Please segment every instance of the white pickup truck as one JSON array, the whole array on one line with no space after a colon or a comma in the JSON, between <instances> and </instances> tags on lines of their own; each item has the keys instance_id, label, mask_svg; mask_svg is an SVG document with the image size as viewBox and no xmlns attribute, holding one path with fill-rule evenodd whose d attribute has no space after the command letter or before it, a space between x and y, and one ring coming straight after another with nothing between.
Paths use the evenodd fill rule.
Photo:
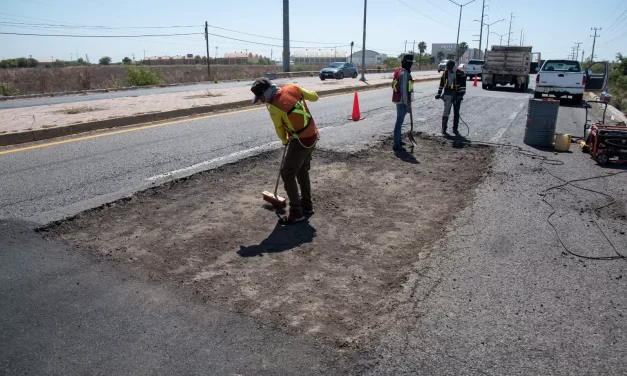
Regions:
<instances>
[{"instance_id":1,"label":"white pickup truck","mask_svg":"<svg viewBox=\"0 0 627 376\"><path fill-rule=\"evenodd\" d=\"M464 72L468 79L474 79L475 76L481 77L482 75L483 68L484 62L483 60L471 59L468 63L464 64L461 64L459 68L461 68Z\"/></svg>"},{"instance_id":2,"label":"white pickup truck","mask_svg":"<svg viewBox=\"0 0 627 376\"><path fill-rule=\"evenodd\" d=\"M585 91L588 78L587 74L582 68L579 62L574 60L546 60L540 69L536 77L536 84L534 98L539 99L545 94L553 95L558 99L567 95L572 96L573 101L577 103L581 103Z\"/></svg>"}]
</instances>

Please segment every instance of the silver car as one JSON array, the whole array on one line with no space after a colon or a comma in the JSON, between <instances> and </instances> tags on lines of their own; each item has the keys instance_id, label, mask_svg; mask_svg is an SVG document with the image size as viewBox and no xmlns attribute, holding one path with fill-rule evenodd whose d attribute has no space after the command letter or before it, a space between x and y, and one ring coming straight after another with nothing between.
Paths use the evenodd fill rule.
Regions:
<instances>
[{"instance_id":1,"label":"silver car","mask_svg":"<svg viewBox=\"0 0 627 376\"><path fill-rule=\"evenodd\" d=\"M354 64L346 62L335 62L331 63L320 71L319 76L321 80L325 80L327 78L343 79L345 77L357 78L358 72L357 68Z\"/></svg>"},{"instance_id":2,"label":"silver car","mask_svg":"<svg viewBox=\"0 0 627 376\"><path fill-rule=\"evenodd\" d=\"M439 73L446 70L446 65L449 60L447 59L441 61L438 66L438 73Z\"/></svg>"}]
</instances>

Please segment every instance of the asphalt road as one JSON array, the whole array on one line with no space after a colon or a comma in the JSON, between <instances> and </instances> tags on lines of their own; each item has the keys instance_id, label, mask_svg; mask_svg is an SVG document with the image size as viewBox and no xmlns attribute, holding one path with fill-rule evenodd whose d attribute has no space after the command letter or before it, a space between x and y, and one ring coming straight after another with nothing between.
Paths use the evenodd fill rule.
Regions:
<instances>
[{"instance_id":1,"label":"asphalt road","mask_svg":"<svg viewBox=\"0 0 627 376\"><path fill-rule=\"evenodd\" d=\"M21 219L46 222L151 185L234 160L251 152L278 147L266 109L259 108L134 129L123 133L113 131L0 150L0 218L15 218L0 222L0 344L0 368L4 373L75 374L88 373L153 374L182 373L243 374L325 374L344 374L361 360L335 359L326 347L279 335L244 318L197 310L161 289L126 280L108 265L94 264L77 253L42 241ZM627 349L627 297L624 293L627 274L625 260L599 261L576 257L566 252L546 218L552 212L545 199L557 208L552 222L568 250L592 257L617 255L611 245L624 252L627 247L624 224L607 211L597 218L590 209L608 202L608 197L568 186L547 194L545 190L565 179L587 178L626 171L617 166L601 168L573 146L572 153L556 154L524 146L542 156L561 161L562 165L543 164L540 157L525 156L507 148L500 148L493 163L493 172L475 193L474 204L461 210L444 239L427 255L422 255L398 300L398 322L376 341L376 357L369 374L568 375L623 375L627 365L623 355ZM310 105L321 131L320 147L338 150L359 150L392 133L395 114L388 89L359 94L363 122L349 122L352 95L330 96ZM471 139L522 146L528 93L470 87L461 109ZM435 134L439 133L442 102L433 99L436 83L416 84L414 116L416 130ZM627 173L574 184L608 194L620 200L614 208L625 209ZM558 120L557 131L581 135L585 111L563 105ZM219 333L233 329L233 335L225 339Z\"/></svg>"},{"instance_id":2,"label":"asphalt road","mask_svg":"<svg viewBox=\"0 0 627 376\"><path fill-rule=\"evenodd\" d=\"M155 127L139 127L124 133L109 131L41 143L39 149L1 148L0 153L0 218L11 217L44 222L81 211L100 202L109 202L112 197L127 194L164 180L158 176L182 169L184 174L208 167L202 164L198 169L193 166L271 143L278 140L264 106L241 111L203 117ZM341 149L357 147L374 136L391 134L395 117L395 109L388 89L360 93L360 108L365 120L355 123L346 119L351 115L353 100L352 94L330 97L311 104L312 113L322 131L320 146ZM470 127L470 137L477 140L496 140L504 135L517 116L523 116L525 103L530 94L503 91L487 92L471 86L464 104L464 119ZM417 130L437 134L440 128L442 102L433 99L438 83L433 82L416 85L414 119Z\"/></svg>"},{"instance_id":3,"label":"asphalt road","mask_svg":"<svg viewBox=\"0 0 627 376\"><path fill-rule=\"evenodd\" d=\"M0 101L0 110L14 108L18 108L65 103L74 103L106 99L151 95L201 90L212 90L250 86L253 81L231 81L233 82L216 83L205 83L194 85L167 87L161 88L141 89L141 88L130 90L119 91L104 93L91 93L80 95L49 97ZM319 77L299 77L298 82L304 85L310 82L315 82L319 81ZM368 74L367 77L371 79L382 78L386 74ZM428 75L436 71L413 72L414 76ZM289 82L292 79L278 79L274 82L281 83Z\"/></svg>"}]
</instances>

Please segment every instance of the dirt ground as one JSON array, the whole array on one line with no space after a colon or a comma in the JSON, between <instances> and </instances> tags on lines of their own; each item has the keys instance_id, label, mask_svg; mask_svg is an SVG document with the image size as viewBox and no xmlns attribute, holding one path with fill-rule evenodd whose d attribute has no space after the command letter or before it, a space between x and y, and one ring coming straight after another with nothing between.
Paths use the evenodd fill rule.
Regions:
<instances>
[{"instance_id":1,"label":"dirt ground","mask_svg":"<svg viewBox=\"0 0 627 376\"><path fill-rule=\"evenodd\" d=\"M400 292L414 264L428 258L436 241L442 238L452 218L474 199L474 190L490 170L492 151L484 147L453 148L449 141L420 138L412 158L399 159L392 153L390 141L362 153L348 154L319 150L315 152L311 172L316 213L305 223L284 227L276 225L277 215L262 204L261 191L273 189L280 155L278 151L250 158L139 193L130 198L83 213L72 219L51 225L43 230L48 238L64 240L79 252L90 252L98 261L115 263L135 278L170 284L194 300L257 318L290 333L303 333L345 349L366 347L373 336L395 322L396 293Z\"/></svg>"}]
</instances>

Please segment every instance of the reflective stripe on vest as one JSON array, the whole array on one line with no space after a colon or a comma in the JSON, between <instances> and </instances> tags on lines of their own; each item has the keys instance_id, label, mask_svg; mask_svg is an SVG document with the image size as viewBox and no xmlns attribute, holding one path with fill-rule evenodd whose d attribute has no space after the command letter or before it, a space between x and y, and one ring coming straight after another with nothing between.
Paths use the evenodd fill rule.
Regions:
<instances>
[{"instance_id":1,"label":"reflective stripe on vest","mask_svg":"<svg viewBox=\"0 0 627 376\"><path fill-rule=\"evenodd\" d=\"M310 113L299 87L291 84L285 84L267 105L273 107L286 114L289 124L284 124L284 127L289 135L295 139L312 137L318 134L314 119Z\"/></svg>"},{"instance_id":2,"label":"reflective stripe on vest","mask_svg":"<svg viewBox=\"0 0 627 376\"><path fill-rule=\"evenodd\" d=\"M303 110L304 106L304 98L301 98L287 113L288 116L293 113L303 115L303 124L304 124L303 128L297 131L293 131L288 128L288 132L293 135L297 135L301 133L306 130L310 123L310 120L312 117L308 112Z\"/></svg>"}]
</instances>

